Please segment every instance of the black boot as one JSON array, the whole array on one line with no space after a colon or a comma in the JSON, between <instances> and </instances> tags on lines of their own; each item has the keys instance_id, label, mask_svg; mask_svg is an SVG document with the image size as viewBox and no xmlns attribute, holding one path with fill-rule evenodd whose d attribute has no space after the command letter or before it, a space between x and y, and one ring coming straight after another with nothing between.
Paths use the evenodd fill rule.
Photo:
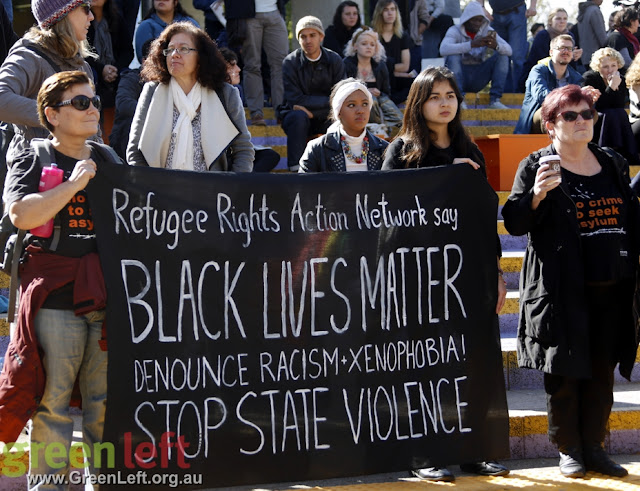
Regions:
<instances>
[{"instance_id":1,"label":"black boot","mask_svg":"<svg viewBox=\"0 0 640 491\"><path fill-rule=\"evenodd\" d=\"M608 476L619 477L624 477L628 475L628 471L624 468L610 459L605 450L599 445L596 446L586 447L584 451L584 459L586 470L597 472Z\"/></svg>"}]
</instances>

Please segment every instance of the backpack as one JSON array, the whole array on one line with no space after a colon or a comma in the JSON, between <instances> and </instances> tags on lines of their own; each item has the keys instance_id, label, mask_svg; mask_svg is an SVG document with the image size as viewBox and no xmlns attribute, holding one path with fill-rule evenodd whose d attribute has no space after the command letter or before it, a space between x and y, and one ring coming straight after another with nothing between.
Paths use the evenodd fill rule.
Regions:
<instances>
[{"instance_id":1,"label":"backpack","mask_svg":"<svg viewBox=\"0 0 640 491\"><path fill-rule=\"evenodd\" d=\"M13 322L15 315L15 309L17 302L17 293L20 282L18 276L20 263L23 255L24 241L26 230L17 229L10 220L8 210L5 210L0 221L0 248L3 252L0 267L2 271L10 276L9 299L7 317L9 323ZM54 149L51 140L35 138L29 143L36 153L41 169L50 165L54 160ZM111 147L92 141L87 141L93 151L103 159L121 165L122 161ZM60 225L54 219L54 230L50 249L55 251L60 238Z\"/></svg>"}]
</instances>

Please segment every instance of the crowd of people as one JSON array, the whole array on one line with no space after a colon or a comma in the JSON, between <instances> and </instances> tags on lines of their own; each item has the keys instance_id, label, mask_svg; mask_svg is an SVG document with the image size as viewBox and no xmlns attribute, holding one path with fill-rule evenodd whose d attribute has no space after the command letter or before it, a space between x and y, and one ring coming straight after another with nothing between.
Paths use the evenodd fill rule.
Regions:
<instances>
[{"instance_id":1,"label":"crowd of people","mask_svg":"<svg viewBox=\"0 0 640 491\"><path fill-rule=\"evenodd\" d=\"M66 204L71 200L87 204L85 187L107 159L127 164L191 171L270 172L280 161L275 150L252 144L244 108L253 127L266 125L264 106L270 103L287 137L288 170L301 173L374 171L468 164L486 178L485 159L462 125L465 91L479 91L489 84L489 109L504 109L502 93L517 91L521 82L525 97L515 133L547 133L552 143L522 160L503 214L509 233L530 236L522 273L517 355L521 366L543 371L549 418L549 436L560 452L560 471L567 477L583 477L589 469L613 476L626 476L626 470L611 460L603 447L612 400L614 367L628 379L638 346L632 311L640 245L640 209L629 179L628 165L639 163L640 117L640 44L634 35L640 23L637 10L625 8L615 15L613 31L606 35L599 0L581 2L577 25L570 27L565 9L553 9L545 26L539 26L529 48L526 19L536 15L536 0L490 0L491 14L484 7L484 0L468 2L455 24L444 0L371 1L371 26L364 25L358 2L341 1L327 30L314 15L298 19L293 33L300 47L289 53L283 0L237 0L225 2L226 28L213 13L219 2L193 2L206 13L204 30L186 13L178 0L156 0L137 28L131 20L133 0L31 0L36 25L18 40L1 5L4 62L0 68L0 117L8 171L3 194L4 208L17 228L32 229L56 217L61 224L57 237L28 234L18 321L20 339L36 339L43 352L41 362L47 378L27 418L32 417L31 443L71 445L72 423L66 411L77 376L83 398L83 437L89 446L101 438L106 402L106 353L101 346L106 298L98 265L95 234L69 230ZM617 227L601 226L596 234L570 210L588 209L594 199L620 203ZM39 177L48 151L64 174L63 183L51 190L39 191ZM508 468L493 460L461 464L463 471L492 476L509 474ZM502 250L496 237L496 315L505 303L506 285L500 265ZM455 476L445 467L412 469L414 475L424 480L451 481ZM32 452L32 474L64 473L68 469L47 467L45 459ZM444 66L420 69L421 55L435 49L444 59ZM92 303L78 308L78 291L91 292ZM387 125L386 140L371 130L371 123ZM109 108L114 125L110 136L103 133ZM140 69L128 69L134 55L141 63ZM107 137L114 152L100 142ZM631 102L629 119L624 108Z\"/></svg>"}]
</instances>

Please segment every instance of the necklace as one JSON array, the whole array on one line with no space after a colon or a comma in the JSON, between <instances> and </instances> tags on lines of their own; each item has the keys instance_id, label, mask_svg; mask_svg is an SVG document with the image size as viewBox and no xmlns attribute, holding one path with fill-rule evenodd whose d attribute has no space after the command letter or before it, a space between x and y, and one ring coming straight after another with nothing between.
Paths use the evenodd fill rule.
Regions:
<instances>
[{"instance_id":1,"label":"necklace","mask_svg":"<svg viewBox=\"0 0 640 491\"><path fill-rule=\"evenodd\" d=\"M347 159L353 161L358 164L362 164L366 159L369 149L369 142L367 136L364 137L362 145L362 154L359 156L355 156L346 140L345 135L340 136L341 145Z\"/></svg>"}]
</instances>

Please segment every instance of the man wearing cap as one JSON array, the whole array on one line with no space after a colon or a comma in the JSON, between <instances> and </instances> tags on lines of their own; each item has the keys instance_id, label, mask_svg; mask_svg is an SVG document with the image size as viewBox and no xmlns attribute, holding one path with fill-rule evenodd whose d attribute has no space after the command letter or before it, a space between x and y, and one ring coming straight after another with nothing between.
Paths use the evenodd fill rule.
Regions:
<instances>
[{"instance_id":1,"label":"man wearing cap","mask_svg":"<svg viewBox=\"0 0 640 491\"><path fill-rule=\"evenodd\" d=\"M289 171L298 172L299 161L304 151L308 137L320 133L325 133L329 125L328 118L330 109L329 96L333 85L345 77L342 58L334 52L322 47L324 31L321 21L313 16L307 16L300 19L296 26L296 35L301 47L288 55L283 62L284 102L278 109L278 117L287 136L287 152Z\"/></svg>"}]
</instances>

